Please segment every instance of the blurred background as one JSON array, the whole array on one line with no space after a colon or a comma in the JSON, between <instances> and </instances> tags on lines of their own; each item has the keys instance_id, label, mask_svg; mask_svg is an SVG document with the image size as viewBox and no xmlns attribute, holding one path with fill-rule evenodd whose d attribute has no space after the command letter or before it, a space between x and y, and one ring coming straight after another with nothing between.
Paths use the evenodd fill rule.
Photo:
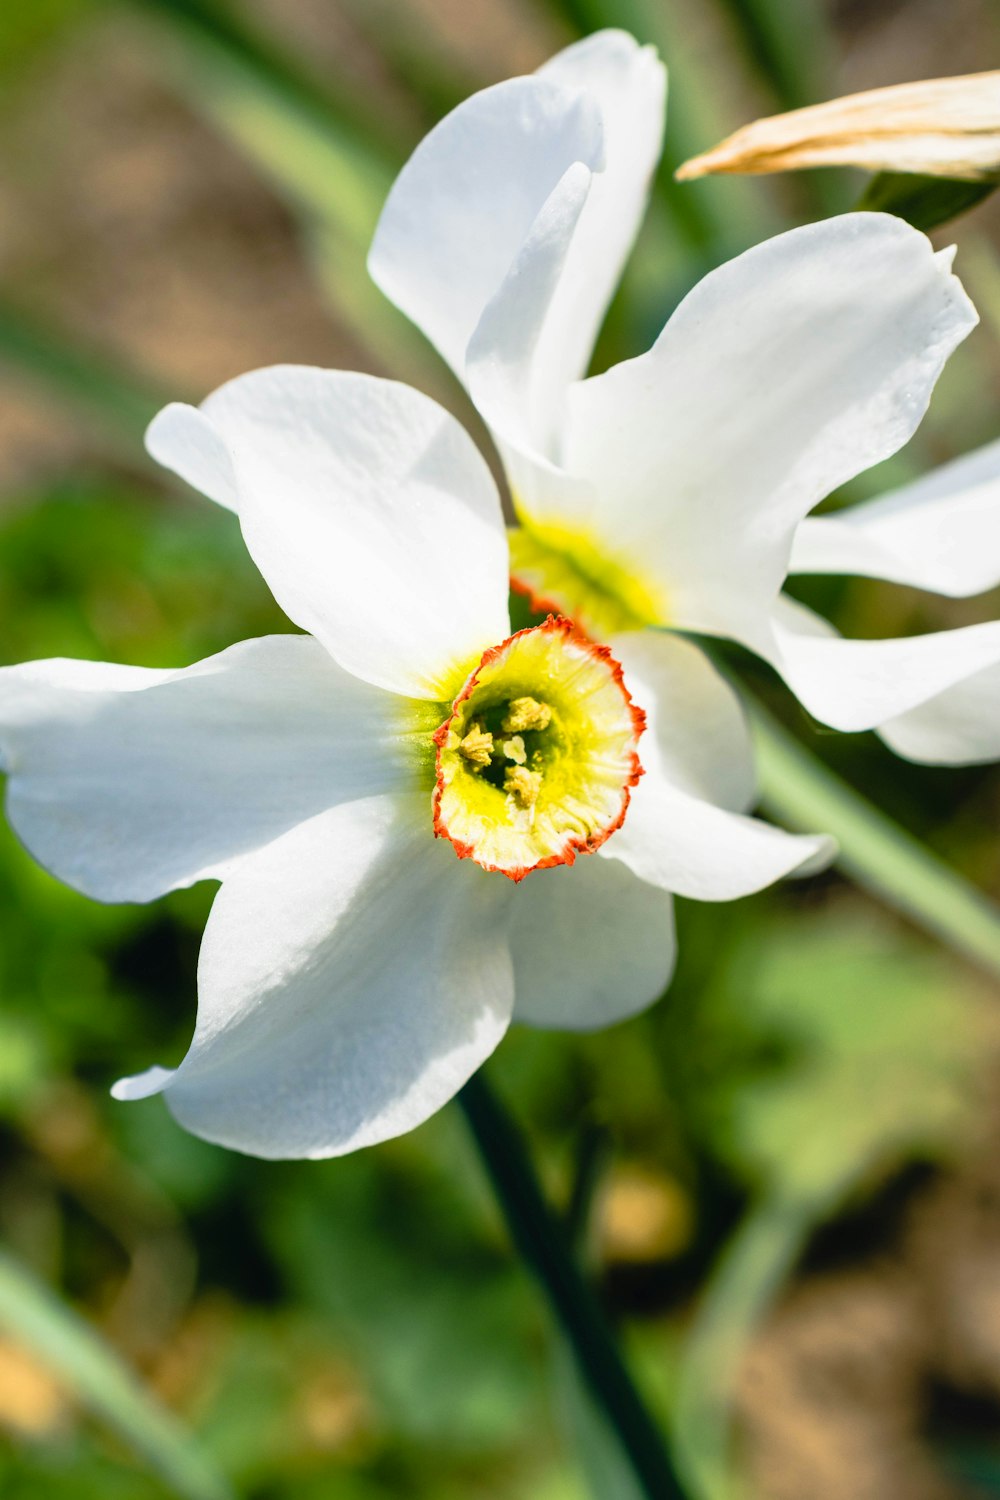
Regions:
<instances>
[{"instance_id":1,"label":"blurred background","mask_svg":"<svg viewBox=\"0 0 1000 1500\"><path fill-rule=\"evenodd\" d=\"M175 666L285 624L245 555L231 517L178 487L143 456L142 425L164 399L197 399L232 374L277 360L344 366L406 377L472 420L452 379L364 277L364 255L387 183L427 128L468 91L533 67L581 32L617 23L658 44L672 72L667 167L598 353L598 365L644 350L681 294L708 268L771 232L851 206L864 182L846 173L674 186L668 170L750 118L854 89L990 67L999 54L1000 13L982 0L316 0L12 0L0 9L0 662L57 654ZM747 1495L762 1500L948 1500L1000 1494L1000 1011L995 986L835 874L726 907L680 905L681 968L668 996L644 1017L590 1039L513 1031L488 1071L526 1129L554 1203L590 1202L582 1247L656 1411L679 1422L710 1483L731 1448ZM13 1500L152 1500L179 1493L52 1368L63 1313L46 1302L32 1334L23 1315L41 1283L79 1311L194 1435L206 1460L247 1500L584 1500L630 1500L575 1389L539 1296L513 1257L481 1169L454 1108L405 1139L331 1164L263 1164L183 1135L159 1101L117 1106L106 1093L115 1077L182 1056L193 1023L197 945L212 891L198 888L149 907L99 908L40 873L3 828L0 842L0 1494ZM896 761L874 736L818 735L762 670L754 686L809 746L986 892L1000 899L1000 775L995 768L933 771ZM851 490L868 495L1000 434L1000 214L993 199L944 231L983 324L952 360L918 440ZM901 634L996 616L1000 597L948 603L887 585L822 581L801 591L851 635Z\"/></svg>"}]
</instances>

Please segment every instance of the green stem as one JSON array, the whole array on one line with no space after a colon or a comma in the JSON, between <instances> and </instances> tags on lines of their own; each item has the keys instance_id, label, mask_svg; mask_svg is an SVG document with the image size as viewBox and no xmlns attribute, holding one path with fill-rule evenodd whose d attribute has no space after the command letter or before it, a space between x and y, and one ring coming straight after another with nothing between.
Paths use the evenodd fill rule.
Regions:
<instances>
[{"instance_id":1,"label":"green stem","mask_svg":"<svg viewBox=\"0 0 1000 1500\"><path fill-rule=\"evenodd\" d=\"M778 724L758 703L750 704L763 809L778 820L800 830L820 830L833 834L840 841L839 866L850 878L968 958L995 978L1000 977L1000 912L988 898L834 774Z\"/></svg>"},{"instance_id":2,"label":"green stem","mask_svg":"<svg viewBox=\"0 0 1000 1500\"><path fill-rule=\"evenodd\" d=\"M480 1071L457 1096L504 1215L514 1245L544 1289L554 1315L574 1355L579 1374L616 1433L646 1500L682 1500L686 1493L678 1477L663 1438L632 1381L601 1308L572 1257L566 1234L545 1200L520 1131Z\"/></svg>"},{"instance_id":3,"label":"green stem","mask_svg":"<svg viewBox=\"0 0 1000 1500\"><path fill-rule=\"evenodd\" d=\"M611 1141L607 1129L594 1121L584 1122L577 1154L574 1177L564 1220L566 1234L576 1259L582 1264L586 1264L590 1228L594 1201L611 1154Z\"/></svg>"}]
</instances>

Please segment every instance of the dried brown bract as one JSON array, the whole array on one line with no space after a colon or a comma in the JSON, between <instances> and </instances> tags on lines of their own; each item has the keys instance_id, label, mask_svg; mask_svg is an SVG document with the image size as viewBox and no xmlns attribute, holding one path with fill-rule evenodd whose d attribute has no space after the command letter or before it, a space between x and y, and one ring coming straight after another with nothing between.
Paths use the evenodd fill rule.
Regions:
<instances>
[{"instance_id":1,"label":"dried brown bract","mask_svg":"<svg viewBox=\"0 0 1000 1500\"><path fill-rule=\"evenodd\" d=\"M978 74L896 85L849 96L753 122L737 131L714 148L685 162L675 174L680 181L718 173L758 174L837 165L982 181L1000 176L1000 70Z\"/></svg>"}]
</instances>

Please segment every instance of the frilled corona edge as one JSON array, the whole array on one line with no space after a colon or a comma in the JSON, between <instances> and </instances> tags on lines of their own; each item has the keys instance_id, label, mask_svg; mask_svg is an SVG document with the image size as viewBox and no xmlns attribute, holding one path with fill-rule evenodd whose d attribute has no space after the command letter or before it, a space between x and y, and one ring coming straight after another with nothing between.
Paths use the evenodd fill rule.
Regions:
<instances>
[{"instance_id":1,"label":"frilled corona edge","mask_svg":"<svg viewBox=\"0 0 1000 1500\"><path fill-rule=\"evenodd\" d=\"M573 863L578 854L595 852L624 822L632 789L643 773L637 744L646 726L646 713L632 700L620 665L608 647L593 643L566 618L550 615L543 624L519 631L485 653L454 701L451 714L434 735L437 752L433 803L435 836L450 840L458 856L519 881L534 870Z\"/></svg>"}]
</instances>

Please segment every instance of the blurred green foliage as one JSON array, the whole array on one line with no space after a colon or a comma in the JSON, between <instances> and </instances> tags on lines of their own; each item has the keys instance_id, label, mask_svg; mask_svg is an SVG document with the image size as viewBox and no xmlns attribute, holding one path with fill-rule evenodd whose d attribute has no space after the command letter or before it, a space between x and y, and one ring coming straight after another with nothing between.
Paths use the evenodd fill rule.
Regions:
<instances>
[{"instance_id":1,"label":"blurred green foliage","mask_svg":"<svg viewBox=\"0 0 1000 1500\"><path fill-rule=\"evenodd\" d=\"M524 1272L516 1265L459 1116L449 1110L410 1137L336 1163L271 1165L240 1158L185 1136L157 1100L124 1107L106 1097L114 1077L181 1056L193 1022L196 949L212 891L181 892L152 908L102 908L61 887L33 865L6 830L0 831L0 1238L15 1256L74 1305L195 1436L201 1453L246 1497L355 1500L581 1500L586 1482L602 1500L629 1498ZM679 972L668 998L646 1016L593 1038L514 1031L491 1066L528 1127L553 1201L565 1207L592 1130L608 1140L589 1225L589 1264L661 1411L684 1425L690 1465L713 1486L725 1482L730 1402L745 1344L818 1227L846 1210L878 1209L882 1188L914 1161L941 1171L981 1129L1000 1052L993 1003L961 963L833 876L726 907L681 906ZM105 426L82 460L6 492L0 510L0 638L3 661L66 654L155 665L185 664L249 635L288 628L248 560L232 516L171 488L142 458L139 427L161 378L121 376L109 346L94 363L84 338L57 334L58 315L25 318L17 275L0 287L0 361L50 394L47 419ZM120 6L159 85L237 150L289 215L302 252L296 274L316 276L336 319L378 367L460 400L426 348L369 286L362 263L371 227L392 171L445 102L467 86L445 68L405 7L356 8L407 107L382 119L347 58L328 86L275 28L211 26L212 4ZM672 165L740 123L730 93L753 90L773 108L825 88L824 9L792 0L665 7L648 0L554 0L544 10L556 44L582 25L625 24L661 46L673 69L668 157L639 249L601 340L600 363L640 350L701 271L767 233L851 199L840 181L672 183ZM169 1493L127 1446L65 1390L40 1351L0 1336L0 1491L14 1500L152 1500ZM944 774L898 763L872 737L812 739L827 760L983 888L1000 889L1000 789L993 769ZM953 360L920 440L851 493L868 493L994 434L998 361L984 337ZM0 72L12 104L113 8L72 0L0 9ZM949 623L918 596L823 580L802 591L850 632L902 631ZM997 264L991 245L971 231L970 283L997 307ZM762 669L755 688L807 735ZM622 1185L637 1165L650 1188L638 1201Z\"/></svg>"},{"instance_id":2,"label":"blurred green foliage","mask_svg":"<svg viewBox=\"0 0 1000 1500\"><path fill-rule=\"evenodd\" d=\"M871 211L891 212L905 219L916 227L928 231L952 220L981 203L996 190L994 182L971 182L938 178L914 174L885 172L877 174L870 182L860 200L859 207Z\"/></svg>"}]
</instances>

